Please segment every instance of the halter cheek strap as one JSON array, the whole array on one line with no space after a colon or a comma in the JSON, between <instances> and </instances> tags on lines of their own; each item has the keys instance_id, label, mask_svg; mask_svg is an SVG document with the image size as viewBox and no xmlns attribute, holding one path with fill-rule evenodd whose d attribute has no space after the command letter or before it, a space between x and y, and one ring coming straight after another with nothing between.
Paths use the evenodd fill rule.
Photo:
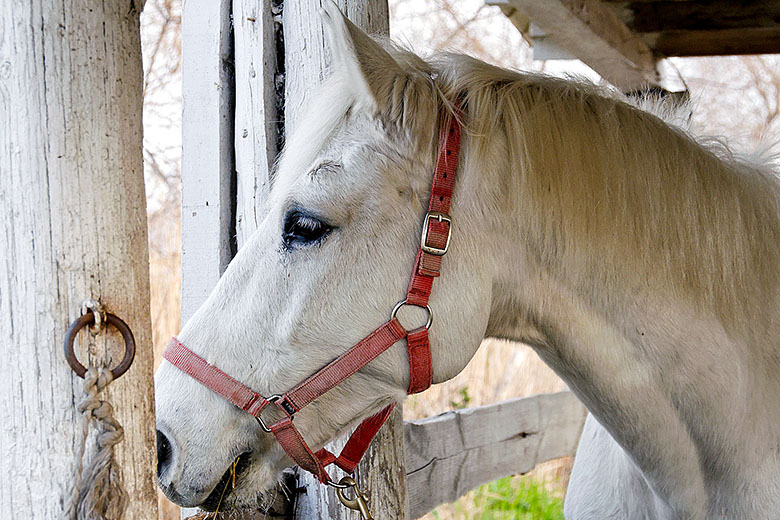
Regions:
<instances>
[{"instance_id":1,"label":"halter cheek strap","mask_svg":"<svg viewBox=\"0 0 780 520\"><path fill-rule=\"evenodd\" d=\"M449 247L452 223L448 214L453 193L460 145L460 125L457 118L445 113L446 124L440 137L439 152L420 243L406 297L392 310L390 319L346 352L285 394L264 397L195 354L174 337L164 351L164 358L182 371L244 411L255 417L264 431L272 433L285 451L297 465L313 474L321 483L333 483L325 468L332 463L352 474L371 442L394 409L394 403L362 422L353 433L338 457L324 448L314 453L294 425L294 414L345 380L400 340L406 339L410 373L409 394L421 392L432 385L433 371L428 331L432 321L431 309L428 305L434 279L440 275L441 262ZM428 324L408 332L396 318L396 313L404 304L425 308L428 312ZM283 413L283 418L268 426L263 418L264 411L272 406Z\"/></svg>"}]
</instances>

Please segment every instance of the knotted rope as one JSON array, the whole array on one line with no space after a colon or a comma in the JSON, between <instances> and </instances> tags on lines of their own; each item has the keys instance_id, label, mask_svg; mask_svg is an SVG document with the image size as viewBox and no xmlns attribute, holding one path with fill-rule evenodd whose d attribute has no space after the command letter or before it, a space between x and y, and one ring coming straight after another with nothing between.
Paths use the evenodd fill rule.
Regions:
<instances>
[{"instance_id":1,"label":"knotted rope","mask_svg":"<svg viewBox=\"0 0 780 520\"><path fill-rule=\"evenodd\" d=\"M73 520L120 520L124 515L128 499L127 494L123 487L121 471L115 457L114 448L124 437L124 430L113 415L113 408L110 403L98 399L97 395L114 380L111 371L105 368L89 367L84 376L84 389L85 395L76 408L84 415L82 439L78 456L78 466L75 483L68 510L68 519ZM94 423L96 432L94 453L90 453L88 464L84 465L84 458L90 425Z\"/></svg>"}]
</instances>

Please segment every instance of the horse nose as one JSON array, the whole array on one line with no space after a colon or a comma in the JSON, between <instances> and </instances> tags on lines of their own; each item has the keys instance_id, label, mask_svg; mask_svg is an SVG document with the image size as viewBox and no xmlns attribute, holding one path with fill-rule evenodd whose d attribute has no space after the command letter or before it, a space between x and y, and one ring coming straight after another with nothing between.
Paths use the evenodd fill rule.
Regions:
<instances>
[{"instance_id":1,"label":"horse nose","mask_svg":"<svg viewBox=\"0 0 780 520\"><path fill-rule=\"evenodd\" d=\"M165 434L158 430L156 432L157 456L158 459L157 464L157 474L159 479L170 461L172 453L172 446Z\"/></svg>"}]
</instances>

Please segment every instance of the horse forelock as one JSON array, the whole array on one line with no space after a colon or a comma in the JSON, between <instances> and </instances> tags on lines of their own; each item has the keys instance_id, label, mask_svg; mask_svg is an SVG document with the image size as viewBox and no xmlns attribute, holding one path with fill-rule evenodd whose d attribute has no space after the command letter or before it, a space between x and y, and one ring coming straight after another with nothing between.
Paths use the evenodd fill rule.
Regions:
<instances>
[{"instance_id":1,"label":"horse forelock","mask_svg":"<svg viewBox=\"0 0 780 520\"><path fill-rule=\"evenodd\" d=\"M366 93L354 87L356 80L343 71L335 71L306 102L308 109L289 138L276 166L276 174L273 180L272 198L284 197L296 180L310 169L332 137L354 121L360 121L359 112L369 116L384 132L386 145L395 148L408 158L413 158L423 153L431 161L435 151L434 141L437 137L440 95L436 89L431 73L420 58L395 48L386 43L396 59L402 60L403 68L378 90L383 102L375 105L362 97ZM425 197L430 178L410 180L418 198ZM409 61L404 63L404 53Z\"/></svg>"}]
</instances>

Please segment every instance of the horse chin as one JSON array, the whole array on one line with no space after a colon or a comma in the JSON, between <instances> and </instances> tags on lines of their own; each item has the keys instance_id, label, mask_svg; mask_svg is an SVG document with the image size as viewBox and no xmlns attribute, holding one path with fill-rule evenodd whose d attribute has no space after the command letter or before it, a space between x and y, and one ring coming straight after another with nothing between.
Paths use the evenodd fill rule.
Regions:
<instances>
[{"instance_id":1,"label":"horse chin","mask_svg":"<svg viewBox=\"0 0 780 520\"><path fill-rule=\"evenodd\" d=\"M252 452L246 452L238 457L235 461L226 471L218 483L209 495L198 507L204 511L209 512L242 511L260 512L267 515L282 514L285 506L284 495L290 495L284 484L285 479L279 479L279 472L267 467L263 460L257 457Z\"/></svg>"},{"instance_id":2,"label":"horse chin","mask_svg":"<svg viewBox=\"0 0 780 520\"><path fill-rule=\"evenodd\" d=\"M257 514L258 513L272 517L285 515L286 509L286 503L281 499L282 495L281 491L273 489L259 492L237 489L236 492L223 499L219 506L209 500L209 499L198 507L203 511L209 513L215 512L226 513L235 513L244 512ZM215 518L221 518L220 515ZM232 514L229 518L233 518Z\"/></svg>"},{"instance_id":3,"label":"horse chin","mask_svg":"<svg viewBox=\"0 0 780 520\"><path fill-rule=\"evenodd\" d=\"M202 510L211 512L220 510L223 505L230 502L237 482L246 472L249 466L251 458L251 452L245 452L237 457L233 463L229 466L217 484L209 495L199 506Z\"/></svg>"}]
</instances>

